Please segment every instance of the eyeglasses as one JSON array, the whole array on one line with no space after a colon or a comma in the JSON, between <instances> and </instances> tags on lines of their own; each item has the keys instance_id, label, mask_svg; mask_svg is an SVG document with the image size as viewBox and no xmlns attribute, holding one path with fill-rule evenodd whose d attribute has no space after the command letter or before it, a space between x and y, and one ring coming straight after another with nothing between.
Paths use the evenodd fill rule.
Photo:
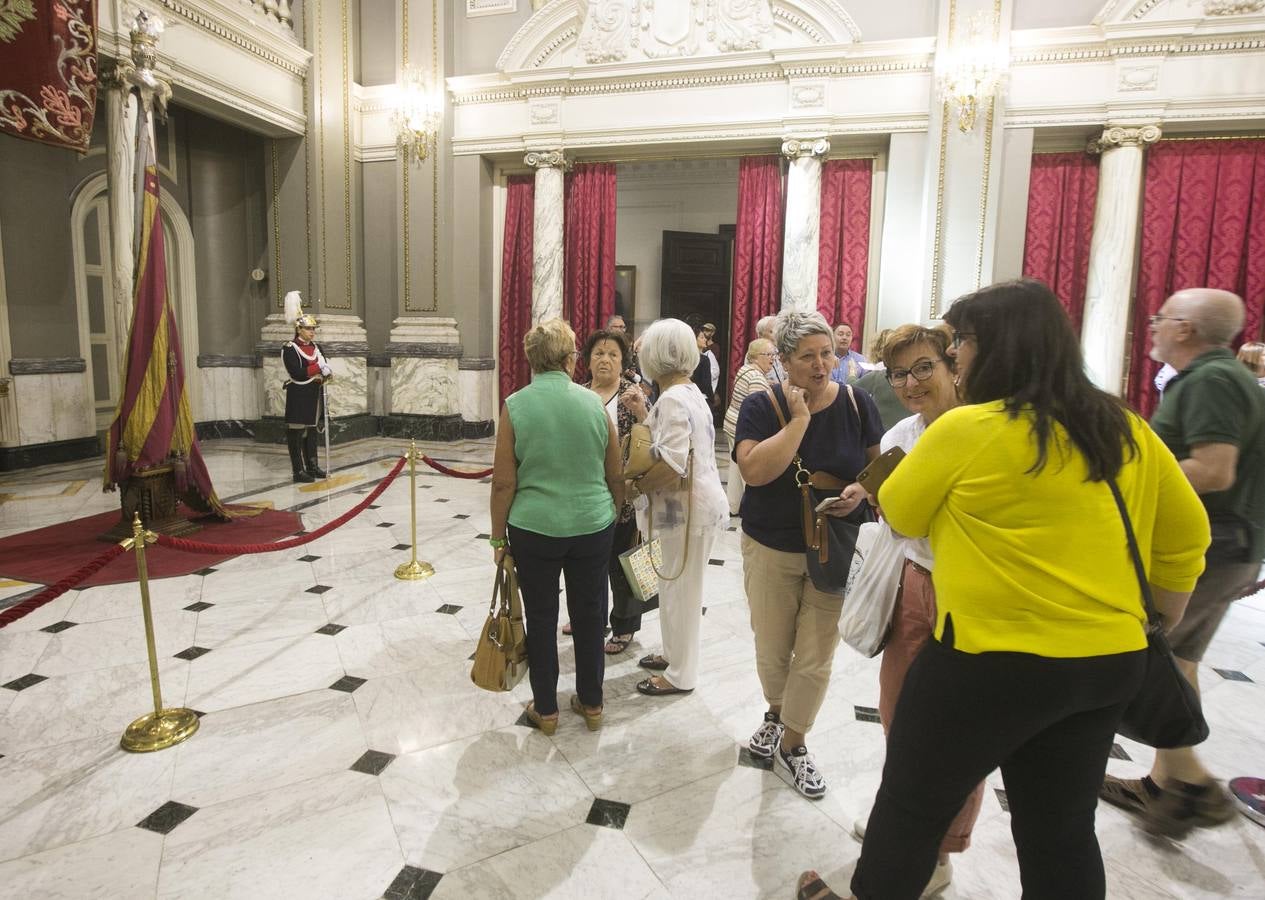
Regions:
<instances>
[{"instance_id":1,"label":"eyeglasses","mask_svg":"<svg viewBox=\"0 0 1265 900\"><path fill-rule=\"evenodd\" d=\"M906 385L909 376L911 376L918 382L924 381L931 377L938 360L923 360L908 369L899 369L887 371L886 379L892 387L902 387Z\"/></svg>"},{"instance_id":2,"label":"eyeglasses","mask_svg":"<svg viewBox=\"0 0 1265 900\"><path fill-rule=\"evenodd\" d=\"M954 349L958 349L967 338L975 338L975 332L964 332L953 330L951 344Z\"/></svg>"},{"instance_id":3,"label":"eyeglasses","mask_svg":"<svg viewBox=\"0 0 1265 900\"><path fill-rule=\"evenodd\" d=\"M1179 317L1160 315L1156 314L1148 317L1151 325L1155 325L1159 322L1164 320L1181 321L1189 321L1183 317Z\"/></svg>"},{"instance_id":4,"label":"eyeglasses","mask_svg":"<svg viewBox=\"0 0 1265 900\"><path fill-rule=\"evenodd\" d=\"M765 357L772 358L777 354L773 351L758 353L757 356L761 357Z\"/></svg>"}]
</instances>

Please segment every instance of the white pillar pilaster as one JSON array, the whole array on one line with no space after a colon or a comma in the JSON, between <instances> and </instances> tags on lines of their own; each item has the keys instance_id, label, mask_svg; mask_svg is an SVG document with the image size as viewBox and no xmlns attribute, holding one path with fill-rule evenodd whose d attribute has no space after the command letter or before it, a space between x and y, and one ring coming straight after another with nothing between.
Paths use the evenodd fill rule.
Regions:
<instances>
[{"instance_id":1,"label":"white pillar pilaster","mask_svg":"<svg viewBox=\"0 0 1265 900\"><path fill-rule=\"evenodd\" d=\"M1102 153L1091 243L1082 331L1082 344L1088 373L1100 388L1119 394L1123 388L1124 356L1138 238L1142 185L1144 146L1159 139L1161 132L1156 124L1137 126L1109 126L1095 145Z\"/></svg>"},{"instance_id":2,"label":"white pillar pilaster","mask_svg":"<svg viewBox=\"0 0 1265 900\"><path fill-rule=\"evenodd\" d=\"M532 324L563 315L563 277L564 251L563 240L565 155L562 150L528 152L524 162L535 169L533 224L533 265Z\"/></svg>"},{"instance_id":3,"label":"white pillar pilaster","mask_svg":"<svg viewBox=\"0 0 1265 900\"><path fill-rule=\"evenodd\" d=\"M829 141L824 138L803 138L783 141L782 152L791 162L787 185L781 308L809 312L817 310L818 265L820 233L820 202L823 161L830 149Z\"/></svg>"}]
</instances>

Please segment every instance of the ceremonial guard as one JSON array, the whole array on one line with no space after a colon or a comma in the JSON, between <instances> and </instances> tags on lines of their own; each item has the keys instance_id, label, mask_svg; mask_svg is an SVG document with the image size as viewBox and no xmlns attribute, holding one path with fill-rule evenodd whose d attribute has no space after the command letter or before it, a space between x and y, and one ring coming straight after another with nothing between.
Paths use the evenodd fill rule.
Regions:
<instances>
[{"instance_id":1,"label":"ceremonial guard","mask_svg":"<svg viewBox=\"0 0 1265 900\"><path fill-rule=\"evenodd\" d=\"M319 467L317 452L317 432L327 431L328 418L325 406L324 383L332 377L332 371L314 338L318 323L315 317L302 311L299 291L291 291L286 295L284 307L286 320L295 326L295 339L283 344L282 357L288 376L284 388L286 392L285 415L288 448L295 482L311 483L328 475Z\"/></svg>"}]
</instances>

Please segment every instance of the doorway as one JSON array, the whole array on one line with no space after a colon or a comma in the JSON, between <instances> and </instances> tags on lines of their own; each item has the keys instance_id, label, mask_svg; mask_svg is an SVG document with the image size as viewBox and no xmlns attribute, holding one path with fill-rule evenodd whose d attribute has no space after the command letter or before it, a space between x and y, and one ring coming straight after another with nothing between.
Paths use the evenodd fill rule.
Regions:
<instances>
[{"instance_id":1,"label":"doorway","mask_svg":"<svg viewBox=\"0 0 1265 900\"><path fill-rule=\"evenodd\" d=\"M662 238L661 317L681 319L696 330L705 322L716 326L714 352L721 367L717 390L720 401L714 411L714 420L718 424L723 420L729 384L729 358L731 315L731 273L733 240L731 235L675 231L663 231Z\"/></svg>"}]
</instances>

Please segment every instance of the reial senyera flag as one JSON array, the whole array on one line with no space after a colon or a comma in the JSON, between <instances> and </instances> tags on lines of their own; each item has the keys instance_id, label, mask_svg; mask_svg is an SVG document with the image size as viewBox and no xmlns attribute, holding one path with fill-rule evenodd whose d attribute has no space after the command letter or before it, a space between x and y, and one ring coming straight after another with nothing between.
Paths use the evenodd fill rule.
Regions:
<instances>
[{"instance_id":1,"label":"reial senyera flag","mask_svg":"<svg viewBox=\"0 0 1265 900\"><path fill-rule=\"evenodd\" d=\"M159 198L159 181L149 120L142 114L139 131L144 178L140 221L139 255L136 268L133 317L128 341L120 403L109 431L109 445L105 463L104 486L107 491L137 473L159 466L172 466L179 498L192 509L231 517L215 493L198 444L187 392L176 321L169 296Z\"/></svg>"},{"instance_id":2,"label":"reial senyera flag","mask_svg":"<svg viewBox=\"0 0 1265 900\"><path fill-rule=\"evenodd\" d=\"M96 9L95 0L0 0L0 132L85 153L90 145L98 83Z\"/></svg>"}]
</instances>

